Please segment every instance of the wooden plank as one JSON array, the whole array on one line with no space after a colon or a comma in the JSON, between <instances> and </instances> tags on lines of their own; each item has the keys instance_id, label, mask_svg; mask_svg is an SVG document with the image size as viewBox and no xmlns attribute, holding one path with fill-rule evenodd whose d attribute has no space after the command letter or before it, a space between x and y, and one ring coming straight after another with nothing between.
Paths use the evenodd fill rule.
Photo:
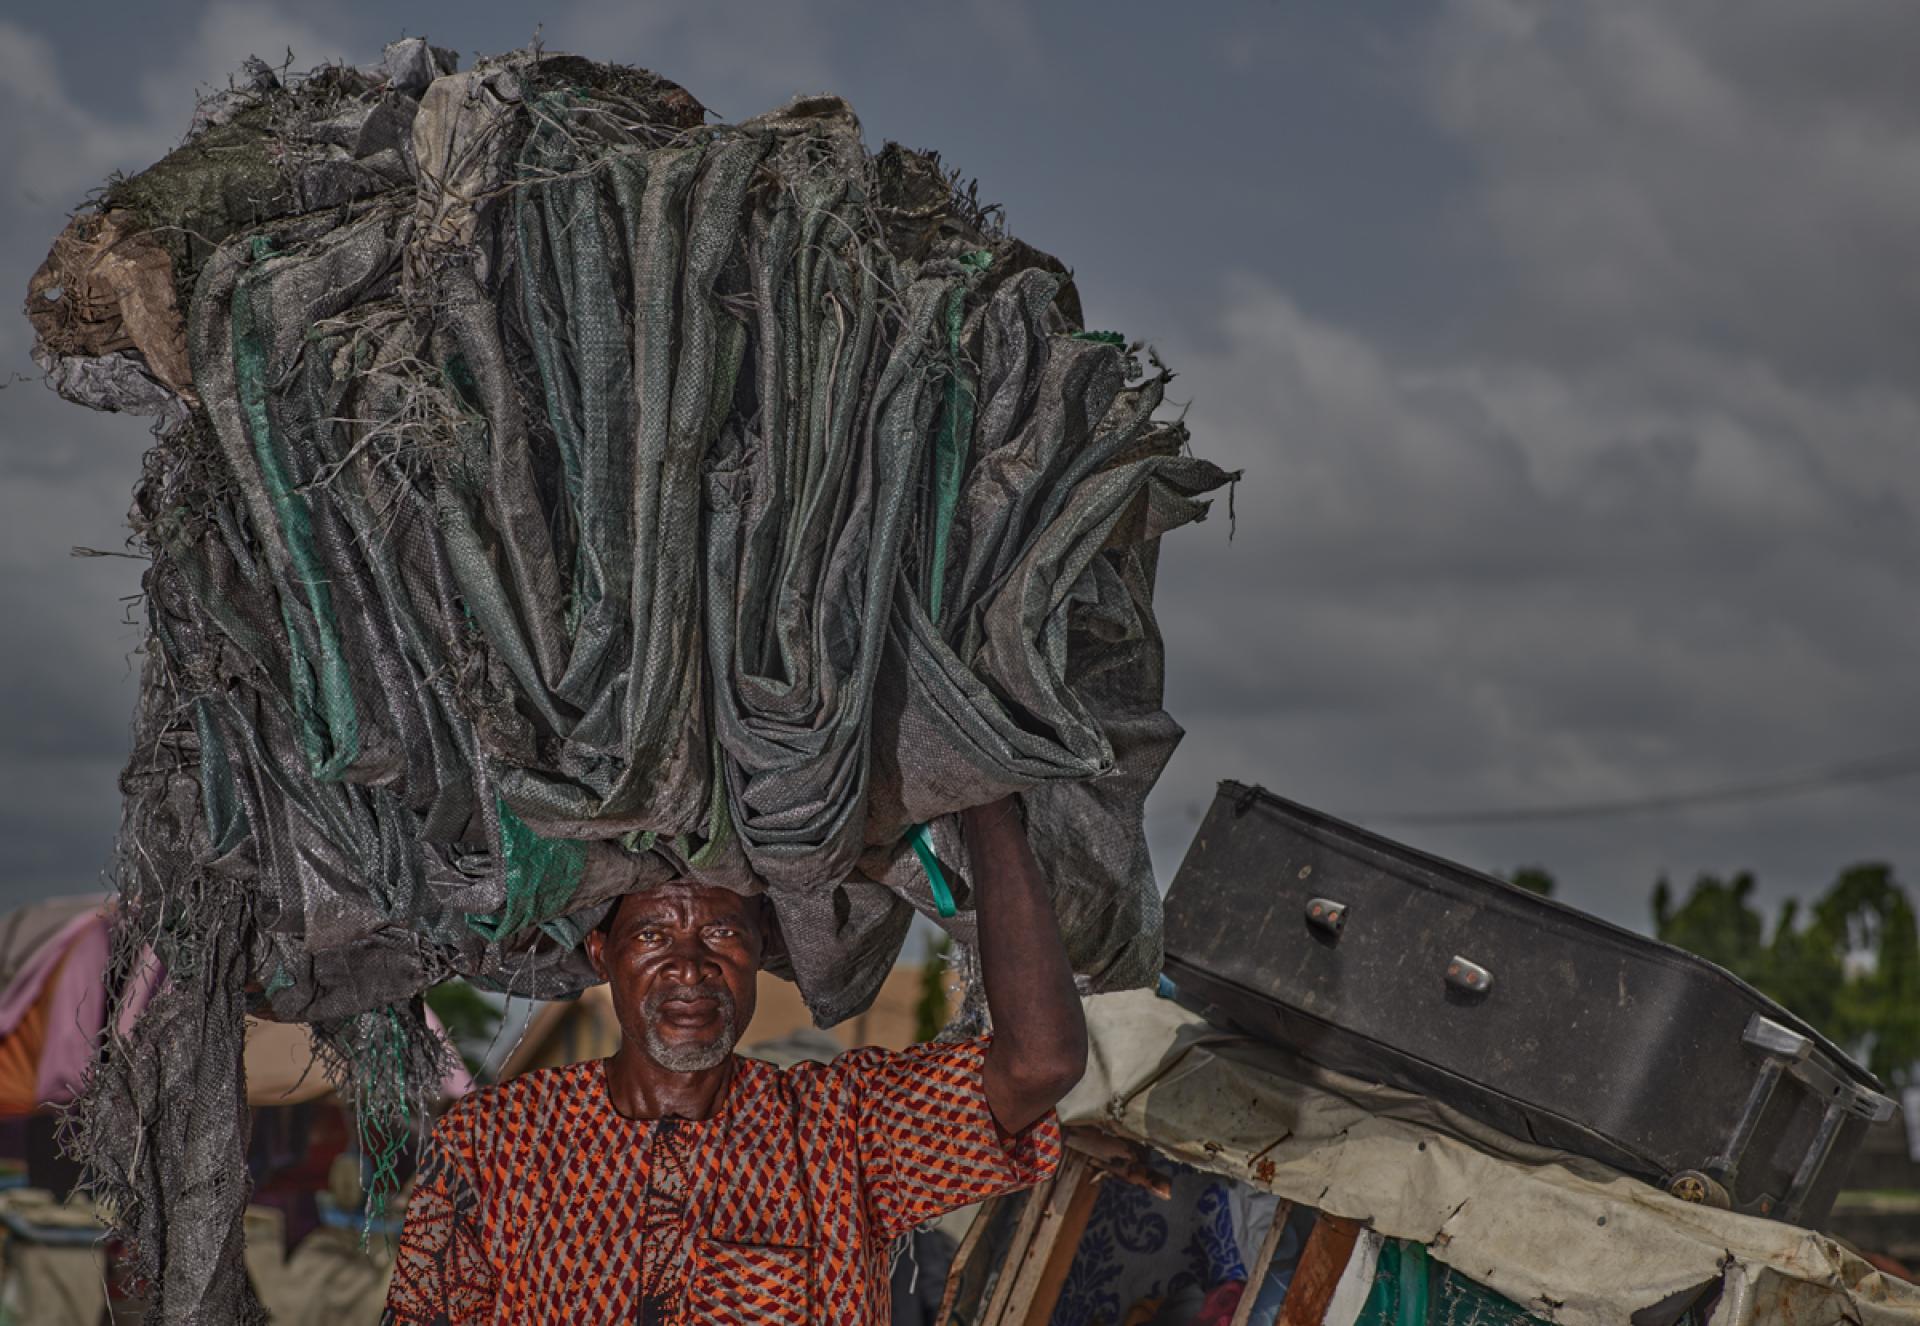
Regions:
<instances>
[{"instance_id":1,"label":"wooden plank","mask_svg":"<svg viewBox=\"0 0 1920 1326\"><path fill-rule=\"evenodd\" d=\"M1019 1199L1019 1194L1011 1194L989 1200L980 1207L958 1246L950 1268L940 1307L935 1321L943 1326L952 1321L957 1297L968 1280L972 1259L983 1254L981 1248L1003 1204Z\"/></svg>"},{"instance_id":2,"label":"wooden plank","mask_svg":"<svg viewBox=\"0 0 1920 1326\"><path fill-rule=\"evenodd\" d=\"M997 1280L985 1311L976 1320L983 1326L992 1326L1001 1321L1011 1300L1017 1273L1029 1254L1037 1232L1055 1193L1069 1176L1081 1172L1070 1155L1052 1179L1033 1189L1021 1212L1019 1222L1003 1256Z\"/></svg>"},{"instance_id":3,"label":"wooden plank","mask_svg":"<svg viewBox=\"0 0 1920 1326\"><path fill-rule=\"evenodd\" d=\"M1322 1213L1315 1223L1296 1269L1276 1326L1320 1326L1338 1283L1351 1257L1361 1229L1358 1222Z\"/></svg>"},{"instance_id":4,"label":"wooden plank","mask_svg":"<svg viewBox=\"0 0 1920 1326\"><path fill-rule=\"evenodd\" d=\"M1231 1321L1231 1326L1247 1326L1255 1300L1265 1279L1285 1230L1293 1208L1293 1202L1283 1200L1277 1206L1271 1224L1249 1269L1245 1289Z\"/></svg>"},{"instance_id":5,"label":"wooden plank","mask_svg":"<svg viewBox=\"0 0 1920 1326\"><path fill-rule=\"evenodd\" d=\"M1026 1307L1033 1299L1074 1202L1074 1196L1081 1187L1090 1185L1093 1168L1086 1156L1069 1150L1051 1184L1042 1192L1038 1191L1028 1213L1033 1221L1012 1244L989 1310L981 1319L985 1326L1013 1326L1026 1320Z\"/></svg>"},{"instance_id":6,"label":"wooden plank","mask_svg":"<svg viewBox=\"0 0 1920 1326\"><path fill-rule=\"evenodd\" d=\"M1102 1175L1091 1166L1069 1197L1037 1284L1027 1302L1023 1318L1024 1326L1042 1326L1050 1320L1085 1231L1099 1193Z\"/></svg>"},{"instance_id":7,"label":"wooden plank","mask_svg":"<svg viewBox=\"0 0 1920 1326\"><path fill-rule=\"evenodd\" d=\"M1143 1188L1163 1200L1170 1199L1171 1187L1168 1176L1153 1169L1148 1164L1146 1147L1084 1125L1065 1129L1065 1145L1088 1155L1105 1174Z\"/></svg>"}]
</instances>

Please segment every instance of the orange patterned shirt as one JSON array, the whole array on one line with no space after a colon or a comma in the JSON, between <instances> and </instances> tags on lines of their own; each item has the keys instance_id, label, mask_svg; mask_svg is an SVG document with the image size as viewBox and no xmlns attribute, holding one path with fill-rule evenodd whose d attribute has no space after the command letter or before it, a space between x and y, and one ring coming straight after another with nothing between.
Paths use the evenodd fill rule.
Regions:
<instances>
[{"instance_id":1,"label":"orange patterned shirt","mask_svg":"<svg viewBox=\"0 0 1920 1326\"><path fill-rule=\"evenodd\" d=\"M1058 1164L1061 1132L1052 1114L1016 1137L1003 1133L989 1111L981 1080L985 1038L895 1051L865 1049L783 1070L742 1057L721 1109L709 1120L630 1121L611 1108L601 1060L534 1072L461 1101L436 1125L408 1209L384 1320L390 1326L465 1326L469 1323L817 1323L862 1326L887 1320L889 1253L896 1239L942 1213L1044 1180Z\"/></svg>"}]
</instances>

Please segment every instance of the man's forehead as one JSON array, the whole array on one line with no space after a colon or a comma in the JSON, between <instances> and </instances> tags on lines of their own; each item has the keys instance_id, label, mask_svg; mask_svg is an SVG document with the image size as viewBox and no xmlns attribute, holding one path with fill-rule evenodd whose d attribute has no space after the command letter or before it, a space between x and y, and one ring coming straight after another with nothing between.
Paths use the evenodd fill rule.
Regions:
<instances>
[{"instance_id":1,"label":"man's forehead","mask_svg":"<svg viewBox=\"0 0 1920 1326\"><path fill-rule=\"evenodd\" d=\"M675 919L693 913L751 918L758 915L758 901L719 885L706 885L688 881L674 881L651 886L624 896L618 905L615 917L616 921L659 920Z\"/></svg>"}]
</instances>

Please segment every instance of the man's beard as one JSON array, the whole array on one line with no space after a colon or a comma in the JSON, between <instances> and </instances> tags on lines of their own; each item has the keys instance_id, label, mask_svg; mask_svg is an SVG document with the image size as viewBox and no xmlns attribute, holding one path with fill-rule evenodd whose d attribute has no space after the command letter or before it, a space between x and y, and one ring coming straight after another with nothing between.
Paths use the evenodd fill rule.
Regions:
<instances>
[{"instance_id":1,"label":"man's beard","mask_svg":"<svg viewBox=\"0 0 1920 1326\"><path fill-rule=\"evenodd\" d=\"M723 986L710 984L694 987L672 987L649 994L640 1005L642 1038L648 1057L670 1072L689 1073L709 1070L723 1063L731 1054L737 1041L736 1007L730 992ZM720 1033L710 1042L669 1044L659 1033L656 1023L665 1005L671 1002L690 1002L710 998L718 1007L722 1023Z\"/></svg>"}]
</instances>

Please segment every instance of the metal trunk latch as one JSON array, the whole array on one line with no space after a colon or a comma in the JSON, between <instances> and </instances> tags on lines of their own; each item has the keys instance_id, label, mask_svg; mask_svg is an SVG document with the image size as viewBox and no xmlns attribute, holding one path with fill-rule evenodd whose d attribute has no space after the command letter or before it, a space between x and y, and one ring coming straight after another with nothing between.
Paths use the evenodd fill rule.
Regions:
<instances>
[{"instance_id":1,"label":"metal trunk latch","mask_svg":"<svg viewBox=\"0 0 1920 1326\"><path fill-rule=\"evenodd\" d=\"M1464 957L1456 955L1450 961L1446 970L1446 980L1449 985L1470 993L1483 994L1490 990L1493 980L1490 970Z\"/></svg>"},{"instance_id":2,"label":"metal trunk latch","mask_svg":"<svg viewBox=\"0 0 1920 1326\"><path fill-rule=\"evenodd\" d=\"M1326 898L1312 898L1307 905L1306 915L1307 923L1337 938L1344 927L1347 904Z\"/></svg>"}]
</instances>

